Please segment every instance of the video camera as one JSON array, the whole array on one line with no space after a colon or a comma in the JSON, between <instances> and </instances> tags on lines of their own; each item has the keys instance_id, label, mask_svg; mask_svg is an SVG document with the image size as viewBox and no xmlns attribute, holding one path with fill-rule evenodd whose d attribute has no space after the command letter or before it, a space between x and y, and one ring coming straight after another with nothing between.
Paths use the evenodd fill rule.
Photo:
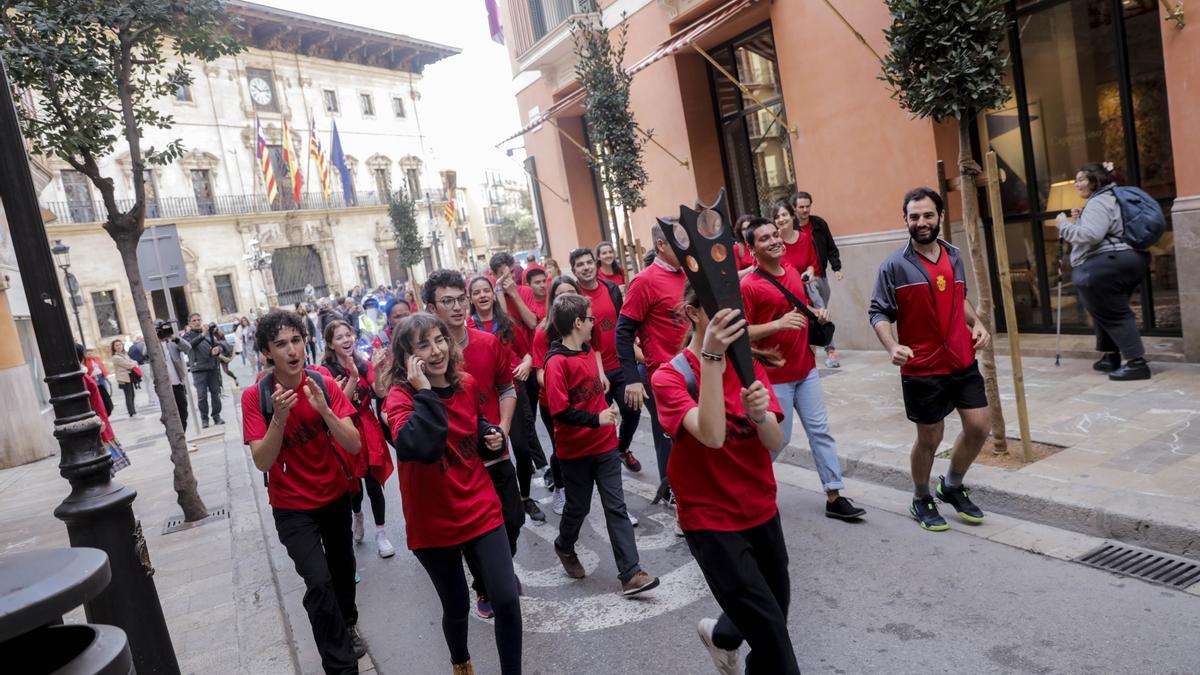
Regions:
<instances>
[{"instance_id":1,"label":"video camera","mask_svg":"<svg viewBox=\"0 0 1200 675\"><path fill-rule=\"evenodd\" d=\"M159 340L164 340L172 338L175 333L170 321L160 319L155 322L155 331L156 335Z\"/></svg>"}]
</instances>

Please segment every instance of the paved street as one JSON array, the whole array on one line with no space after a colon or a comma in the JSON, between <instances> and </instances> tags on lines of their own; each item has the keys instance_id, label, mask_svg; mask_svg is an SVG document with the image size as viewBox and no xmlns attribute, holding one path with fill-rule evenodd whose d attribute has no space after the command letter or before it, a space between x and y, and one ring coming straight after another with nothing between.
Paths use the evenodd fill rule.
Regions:
<instances>
[{"instance_id":1,"label":"paved street","mask_svg":"<svg viewBox=\"0 0 1200 675\"><path fill-rule=\"evenodd\" d=\"M1090 549L1097 540L997 516L977 529L955 522L950 533L927 533L897 512L907 508L903 492L851 482L848 493L871 510L865 523L847 524L824 518L815 473L782 464L779 502L791 555L793 599L790 624L802 670L809 672L862 673L867 672L911 673L935 671L1056 673L1113 672L1195 673L1200 670L1200 654L1185 636L1200 634L1200 597L1116 576L986 539L993 536L1027 546L1035 537L1072 555ZM535 496L544 496L549 522L524 529L517 559L524 584L525 662L528 673L705 673L712 669L694 631L697 620L718 611L683 541L672 534L673 516L659 506L648 506L654 487L643 479L655 474L645 429L638 437L643 475L625 475L630 505L642 520L637 534L644 567L663 578L662 586L636 601L618 598L614 567L601 522L594 515L579 547L590 576L573 582L563 574L551 547L557 517L550 512L547 491L535 486ZM399 551L390 561L378 558L369 539L360 549L360 622L378 671L385 674L445 672L448 660L439 625L440 607L425 573L403 546L400 506L393 480L388 486L389 531ZM490 622L471 621L472 655L479 673L498 672Z\"/></svg>"}]
</instances>

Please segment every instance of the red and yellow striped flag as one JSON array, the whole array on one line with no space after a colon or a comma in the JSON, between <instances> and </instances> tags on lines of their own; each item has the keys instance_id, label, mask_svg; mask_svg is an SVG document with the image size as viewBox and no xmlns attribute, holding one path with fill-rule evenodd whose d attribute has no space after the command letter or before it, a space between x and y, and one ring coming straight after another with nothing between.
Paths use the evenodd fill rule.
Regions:
<instances>
[{"instance_id":1,"label":"red and yellow striped flag","mask_svg":"<svg viewBox=\"0 0 1200 675\"><path fill-rule=\"evenodd\" d=\"M270 151L262 131L260 121L256 115L256 155L263 178L266 193L269 203L274 203L277 196L277 191L274 171L270 156Z\"/></svg>"},{"instance_id":2,"label":"red and yellow striped flag","mask_svg":"<svg viewBox=\"0 0 1200 675\"><path fill-rule=\"evenodd\" d=\"M315 123L313 119L310 129L310 157L316 163L319 181L324 198L328 200L330 196L329 171L328 161L319 140Z\"/></svg>"},{"instance_id":3,"label":"red and yellow striped flag","mask_svg":"<svg viewBox=\"0 0 1200 675\"><path fill-rule=\"evenodd\" d=\"M447 224L452 226L455 222L456 216L456 206L454 200L452 199L446 203L443 210L443 217Z\"/></svg>"},{"instance_id":4,"label":"red and yellow striped flag","mask_svg":"<svg viewBox=\"0 0 1200 675\"><path fill-rule=\"evenodd\" d=\"M303 179L299 161L293 147L288 124L285 117L282 124L282 150L284 162L292 183L294 203L300 204L303 191Z\"/></svg>"}]
</instances>

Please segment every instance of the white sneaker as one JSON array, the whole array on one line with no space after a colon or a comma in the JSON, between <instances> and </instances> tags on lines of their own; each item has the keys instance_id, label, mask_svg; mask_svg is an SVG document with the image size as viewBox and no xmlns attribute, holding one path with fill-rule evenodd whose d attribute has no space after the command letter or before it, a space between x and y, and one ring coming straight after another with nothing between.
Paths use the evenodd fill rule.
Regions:
<instances>
[{"instance_id":1,"label":"white sneaker","mask_svg":"<svg viewBox=\"0 0 1200 675\"><path fill-rule=\"evenodd\" d=\"M375 537L378 553L381 558L388 558L394 556L395 550L393 546L387 537L384 529L381 528L377 530Z\"/></svg>"},{"instance_id":2,"label":"white sneaker","mask_svg":"<svg viewBox=\"0 0 1200 675\"><path fill-rule=\"evenodd\" d=\"M717 621L711 618L704 618L699 621L697 629L700 640L708 651L718 674L723 675L737 675L739 671L739 652L735 650L725 650L718 647L713 643L713 634Z\"/></svg>"},{"instance_id":3,"label":"white sneaker","mask_svg":"<svg viewBox=\"0 0 1200 675\"><path fill-rule=\"evenodd\" d=\"M364 528L364 515L360 512L352 514L353 518L352 528L353 536L355 543L362 543L365 535Z\"/></svg>"},{"instance_id":4,"label":"white sneaker","mask_svg":"<svg viewBox=\"0 0 1200 675\"><path fill-rule=\"evenodd\" d=\"M565 489L561 488L556 488L553 493L553 498L552 509L555 514L562 515L565 508L566 500Z\"/></svg>"},{"instance_id":5,"label":"white sneaker","mask_svg":"<svg viewBox=\"0 0 1200 675\"><path fill-rule=\"evenodd\" d=\"M631 513L627 511L629 521L633 527L637 527L639 523L638 518Z\"/></svg>"}]
</instances>

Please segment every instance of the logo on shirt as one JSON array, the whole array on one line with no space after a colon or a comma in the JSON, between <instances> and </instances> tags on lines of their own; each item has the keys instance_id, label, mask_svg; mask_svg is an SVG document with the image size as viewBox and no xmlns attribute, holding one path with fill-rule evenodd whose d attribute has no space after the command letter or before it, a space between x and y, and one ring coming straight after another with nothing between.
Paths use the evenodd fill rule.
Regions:
<instances>
[{"instance_id":1,"label":"logo on shirt","mask_svg":"<svg viewBox=\"0 0 1200 675\"><path fill-rule=\"evenodd\" d=\"M938 275L936 281L937 287L939 292L944 292L946 289L947 283L944 275Z\"/></svg>"},{"instance_id":2,"label":"logo on shirt","mask_svg":"<svg viewBox=\"0 0 1200 675\"><path fill-rule=\"evenodd\" d=\"M568 391L568 406L575 407L595 397L604 395L604 389L599 377L595 377L591 381L583 383L573 388Z\"/></svg>"},{"instance_id":3,"label":"logo on shirt","mask_svg":"<svg viewBox=\"0 0 1200 675\"><path fill-rule=\"evenodd\" d=\"M453 452L449 452L444 455L441 461L441 470L444 473L454 466L464 464L471 459L478 455L478 438L476 434L466 435L459 439L458 443L452 448Z\"/></svg>"}]
</instances>

